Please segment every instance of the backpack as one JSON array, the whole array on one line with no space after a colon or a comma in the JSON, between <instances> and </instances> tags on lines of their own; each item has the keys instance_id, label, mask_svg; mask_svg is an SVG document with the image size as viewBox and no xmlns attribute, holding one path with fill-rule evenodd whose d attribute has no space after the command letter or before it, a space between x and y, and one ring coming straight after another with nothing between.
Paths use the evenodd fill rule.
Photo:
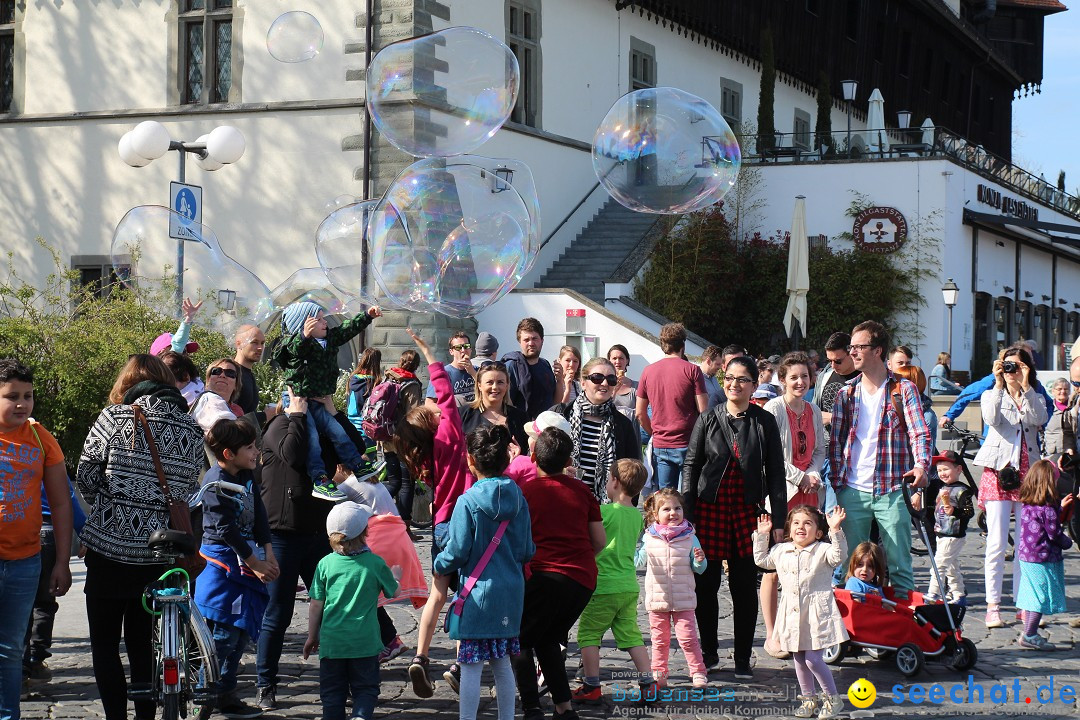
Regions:
<instances>
[{"instance_id":1,"label":"backpack","mask_svg":"<svg viewBox=\"0 0 1080 720\"><path fill-rule=\"evenodd\" d=\"M363 409L361 417L362 431L365 436L376 441L388 441L392 439L396 425L396 413L398 406L401 387L399 383L391 381L383 381L373 388Z\"/></svg>"}]
</instances>

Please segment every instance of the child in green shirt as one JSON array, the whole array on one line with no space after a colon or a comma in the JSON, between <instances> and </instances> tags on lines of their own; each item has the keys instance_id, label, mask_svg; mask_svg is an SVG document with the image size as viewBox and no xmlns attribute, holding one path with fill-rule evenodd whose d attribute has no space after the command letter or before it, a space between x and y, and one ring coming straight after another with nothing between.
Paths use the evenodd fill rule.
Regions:
<instances>
[{"instance_id":1,"label":"child in green shirt","mask_svg":"<svg viewBox=\"0 0 1080 720\"><path fill-rule=\"evenodd\" d=\"M313 651L320 654L320 694L324 720L346 720L345 706L348 695L353 695L353 718L372 720L379 693L379 673L378 654L383 649L376 612L380 592L390 598L397 592L398 581L384 561L369 550L364 541L371 512L366 507L346 500L334 506L327 518L327 532L334 552L319 561L310 589L309 629L303 652L305 660Z\"/></svg>"},{"instance_id":2,"label":"child in green shirt","mask_svg":"<svg viewBox=\"0 0 1080 720\"><path fill-rule=\"evenodd\" d=\"M643 521L640 511L632 505L632 498L640 492L647 478L646 468L640 461L622 458L613 465L606 486L606 493L611 502L601 505L601 514L608 545L596 557L598 572L596 588L579 621L577 641L582 655L585 682L571 695L574 701L590 704L601 703L599 646L607 630L612 630L618 648L629 653L640 676L639 682L642 698L655 697L649 658L637 620L637 608L640 589L634 562L635 551L643 530Z\"/></svg>"}]
</instances>

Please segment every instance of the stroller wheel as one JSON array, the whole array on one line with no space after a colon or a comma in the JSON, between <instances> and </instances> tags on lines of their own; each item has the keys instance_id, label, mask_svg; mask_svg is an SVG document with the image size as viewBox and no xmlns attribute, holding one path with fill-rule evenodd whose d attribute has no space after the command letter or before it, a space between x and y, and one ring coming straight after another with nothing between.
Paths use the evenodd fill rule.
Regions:
<instances>
[{"instance_id":1,"label":"stroller wheel","mask_svg":"<svg viewBox=\"0 0 1080 720\"><path fill-rule=\"evenodd\" d=\"M965 671L971 669L976 663L978 654L976 646L970 639L964 638L951 659L949 663L950 667L957 671Z\"/></svg>"},{"instance_id":2,"label":"stroller wheel","mask_svg":"<svg viewBox=\"0 0 1080 720\"><path fill-rule=\"evenodd\" d=\"M822 658L826 664L835 665L840 663L846 655L847 647L846 643L840 643L823 649Z\"/></svg>"},{"instance_id":3,"label":"stroller wheel","mask_svg":"<svg viewBox=\"0 0 1080 720\"><path fill-rule=\"evenodd\" d=\"M905 643L897 649L895 657L895 662L899 671L907 677L913 677L921 672L925 664L924 653L918 646L912 643Z\"/></svg>"},{"instance_id":4,"label":"stroller wheel","mask_svg":"<svg viewBox=\"0 0 1080 720\"><path fill-rule=\"evenodd\" d=\"M873 647L868 647L864 649L870 657L876 660L881 660L887 658L891 651Z\"/></svg>"}]
</instances>

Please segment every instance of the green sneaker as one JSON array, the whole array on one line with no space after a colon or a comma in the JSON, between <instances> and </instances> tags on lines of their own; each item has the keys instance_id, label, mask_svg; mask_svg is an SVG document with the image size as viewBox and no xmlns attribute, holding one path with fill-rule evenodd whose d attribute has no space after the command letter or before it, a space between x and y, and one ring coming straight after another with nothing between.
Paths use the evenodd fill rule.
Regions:
<instances>
[{"instance_id":1,"label":"green sneaker","mask_svg":"<svg viewBox=\"0 0 1080 720\"><path fill-rule=\"evenodd\" d=\"M346 497L329 478L323 476L314 483L311 495L316 498L332 502L337 502L346 498Z\"/></svg>"}]
</instances>

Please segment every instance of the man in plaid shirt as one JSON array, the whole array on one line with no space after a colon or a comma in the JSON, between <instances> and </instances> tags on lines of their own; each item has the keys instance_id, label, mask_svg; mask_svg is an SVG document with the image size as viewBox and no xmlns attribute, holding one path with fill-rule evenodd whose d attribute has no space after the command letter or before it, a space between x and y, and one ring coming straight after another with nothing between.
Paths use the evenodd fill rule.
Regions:
<instances>
[{"instance_id":1,"label":"man in plaid shirt","mask_svg":"<svg viewBox=\"0 0 1080 720\"><path fill-rule=\"evenodd\" d=\"M893 586L901 598L914 588L911 558L911 523L902 497L901 484L910 476L916 489L927 483L926 471L931 461L932 437L924 419L918 389L910 381L897 378L888 371L885 362L890 340L886 329L877 322L865 321L854 328L848 350L860 375L847 383L837 394L833 409L829 451L832 479L838 502L848 514L843 526L852 551L861 542L869 539L871 520L877 520ZM903 418L898 417L897 408L902 410Z\"/></svg>"}]
</instances>

